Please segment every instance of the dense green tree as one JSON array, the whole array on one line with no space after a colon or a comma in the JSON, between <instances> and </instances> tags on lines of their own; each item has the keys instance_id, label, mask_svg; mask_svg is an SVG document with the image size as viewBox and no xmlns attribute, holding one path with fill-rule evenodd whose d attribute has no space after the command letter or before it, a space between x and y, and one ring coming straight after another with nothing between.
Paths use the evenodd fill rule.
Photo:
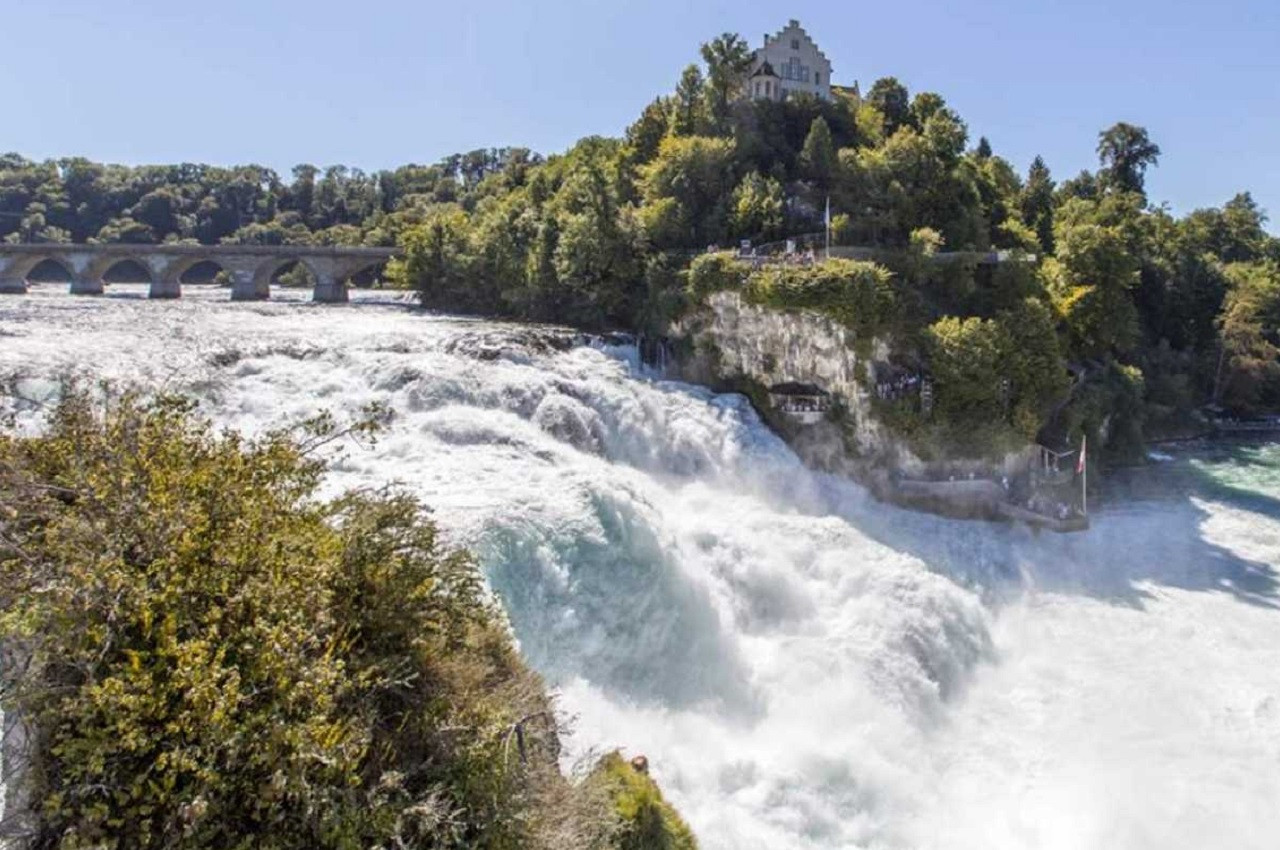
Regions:
<instances>
[{"instance_id":1,"label":"dense green tree","mask_svg":"<svg viewBox=\"0 0 1280 850\"><path fill-rule=\"evenodd\" d=\"M671 119L671 133L680 136L688 136L700 134L706 127L704 95L705 83L701 69L695 64L691 64L684 69L674 95Z\"/></svg>"},{"instance_id":2,"label":"dense green tree","mask_svg":"<svg viewBox=\"0 0 1280 850\"><path fill-rule=\"evenodd\" d=\"M729 223L732 235L738 238L749 238L767 240L775 239L782 235L785 201L782 186L776 179L762 177L758 172L753 171L742 180L734 191L731 201Z\"/></svg>"},{"instance_id":3,"label":"dense green tree","mask_svg":"<svg viewBox=\"0 0 1280 850\"><path fill-rule=\"evenodd\" d=\"M1034 231L1042 251L1047 254L1052 254L1054 249L1053 234L1055 185L1048 167L1040 156L1036 156L1028 170L1027 177L1018 199L1018 207L1023 222Z\"/></svg>"},{"instance_id":4,"label":"dense green tree","mask_svg":"<svg viewBox=\"0 0 1280 850\"><path fill-rule=\"evenodd\" d=\"M1122 192L1144 193L1144 183L1145 173L1148 168L1157 164L1161 152L1159 147L1151 141L1146 129L1122 121L1099 133L1097 151L1102 167L1101 175L1106 186Z\"/></svg>"},{"instance_id":5,"label":"dense green tree","mask_svg":"<svg viewBox=\"0 0 1280 850\"><path fill-rule=\"evenodd\" d=\"M1056 319L1049 305L1038 297L1027 297L1010 309L1001 312L998 317L1008 348L1003 359L1002 380L1008 380L1008 414L1012 425L1027 439L1034 439L1054 404L1062 399L1070 384L1056 330Z\"/></svg>"},{"instance_id":6,"label":"dense green tree","mask_svg":"<svg viewBox=\"0 0 1280 850\"><path fill-rule=\"evenodd\" d=\"M911 125L918 130L923 128L928 120L941 110L946 108L946 103L942 96L933 92L921 92L912 99L909 113Z\"/></svg>"},{"instance_id":7,"label":"dense green tree","mask_svg":"<svg viewBox=\"0 0 1280 850\"><path fill-rule=\"evenodd\" d=\"M707 109L712 126L718 132L724 132L728 126L731 102L745 89L747 74L750 70L754 55L744 39L733 33L723 33L711 41L703 44L700 53L707 67L705 90L707 101Z\"/></svg>"},{"instance_id":8,"label":"dense green tree","mask_svg":"<svg viewBox=\"0 0 1280 850\"><path fill-rule=\"evenodd\" d=\"M1254 262L1268 257L1270 244L1276 241L1265 232L1266 216L1249 193L1245 192L1236 195L1220 209L1197 210L1188 215L1185 222L1188 237L1225 263Z\"/></svg>"},{"instance_id":9,"label":"dense green tree","mask_svg":"<svg viewBox=\"0 0 1280 850\"><path fill-rule=\"evenodd\" d=\"M658 247L702 246L722 241L725 235L729 196L733 188L733 143L729 140L695 136L683 138L669 137L662 142L658 156L643 169L642 191L645 202L640 214L646 231Z\"/></svg>"},{"instance_id":10,"label":"dense green tree","mask_svg":"<svg viewBox=\"0 0 1280 850\"><path fill-rule=\"evenodd\" d=\"M635 160L641 163L650 161L657 153L660 143L671 129L671 117L674 107L668 98L657 98L643 110L641 115L626 131L625 138L632 151Z\"/></svg>"},{"instance_id":11,"label":"dense green tree","mask_svg":"<svg viewBox=\"0 0 1280 850\"><path fill-rule=\"evenodd\" d=\"M912 118L909 94L906 88L895 77L884 77L876 80L866 95L866 102L876 110L883 119L883 132L889 137L900 128L909 124Z\"/></svg>"},{"instance_id":12,"label":"dense green tree","mask_svg":"<svg viewBox=\"0 0 1280 850\"><path fill-rule=\"evenodd\" d=\"M1004 382L1007 378L1005 358L1011 347L1004 325L996 320L974 317L964 318L949 316L936 321L927 329L927 349L936 392L935 408L940 416L951 422L987 422L1004 418Z\"/></svg>"},{"instance_id":13,"label":"dense green tree","mask_svg":"<svg viewBox=\"0 0 1280 850\"><path fill-rule=\"evenodd\" d=\"M820 116L814 119L801 150L800 161L803 175L821 189L825 190L830 188L836 176L838 168L837 154L830 129L825 119Z\"/></svg>"},{"instance_id":14,"label":"dense green tree","mask_svg":"<svg viewBox=\"0 0 1280 850\"><path fill-rule=\"evenodd\" d=\"M1214 397L1233 409L1251 412L1261 406L1274 406L1280 399L1280 300L1280 267L1273 263L1237 263L1226 268L1230 289L1225 301L1220 321L1222 348L1215 383Z\"/></svg>"},{"instance_id":15,"label":"dense green tree","mask_svg":"<svg viewBox=\"0 0 1280 850\"><path fill-rule=\"evenodd\" d=\"M422 224L405 232L402 243L403 255L388 265L388 278L404 287L416 289L424 304L466 311L482 311L496 307L496 301L478 290L471 272L474 262L470 242L471 222L463 211L455 207L441 207Z\"/></svg>"},{"instance_id":16,"label":"dense green tree","mask_svg":"<svg viewBox=\"0 0 1280 850\"><path fill-rule=\"evenodd\" d=\"M1138 342L1140 325L1131 292L1138 284L1142 247L1138 244L1140 223L1137 195L1113 197L1098 203L1074 198L1060 209L1055 229L1056 256L1045 263L1045 274L1056 303L1070 334L1072 350L1079 355L1096 358L1129 351Z\"/></svg>"}]
</instances>

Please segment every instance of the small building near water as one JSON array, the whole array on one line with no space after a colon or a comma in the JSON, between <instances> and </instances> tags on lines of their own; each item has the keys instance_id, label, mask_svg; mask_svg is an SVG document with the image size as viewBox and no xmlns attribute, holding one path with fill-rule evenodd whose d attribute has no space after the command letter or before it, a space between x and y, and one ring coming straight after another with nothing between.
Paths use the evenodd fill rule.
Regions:
<instances>
[{"instance_id":1,"label":"small building near water","mask_svg":"<svg viewBox=\"0 0 1280 850\"><path fill-rule=\"evenodd\" d=\"M796 382L786 382L770 386L769 395L772 408L785 416L788 420L802 424L815 424L821 421L832 407L832 397L830 393L815 385Z\"/></svg>"}]
</instances>

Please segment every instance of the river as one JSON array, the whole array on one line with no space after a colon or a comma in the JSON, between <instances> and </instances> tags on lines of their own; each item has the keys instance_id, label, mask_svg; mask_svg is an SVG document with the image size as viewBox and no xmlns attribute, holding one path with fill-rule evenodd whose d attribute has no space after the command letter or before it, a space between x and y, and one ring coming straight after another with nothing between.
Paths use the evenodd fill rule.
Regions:
<instances>
[{"instance_id":1,"label":"river","mask_svg":"<svg viewBox=\"0 0 1280 850\"><path fill-rule=\"evenodd\" d=\"M860 486L805 470L742 399L659 379L642 368L630 347L543 345L547 333L522 326L428 315L386 294L357 293L351 306L315 306L288 292L264 303L228 303L224 291L188 287L181 302L147 301L141 288L117 287L104 298L71 297L61 286L34 286L31 294L0 299L0 372L22 375L24 395L47 398L61 377L105 378L193 394L216 421L254 434L325 409L348 416L370 401L384 402L395 415L375 450L349 444L334 463L329 489L399 481L429 502L452 540L475 550L528 659L559 692L559 707L577 719L567 758L614 746L649 756L655 776L708 848L1274 848L1280 827L1280 448L1264 443L1178 449L1151 468L1123 473L1086 534L1054 535L1017 527L946 520L875 503Z\"/></svg>"}]
</instances>

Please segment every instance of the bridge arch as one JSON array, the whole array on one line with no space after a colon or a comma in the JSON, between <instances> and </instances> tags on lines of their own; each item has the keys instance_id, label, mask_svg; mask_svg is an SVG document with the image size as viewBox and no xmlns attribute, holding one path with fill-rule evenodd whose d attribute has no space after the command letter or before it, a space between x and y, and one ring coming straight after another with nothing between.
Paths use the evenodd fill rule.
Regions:
<instances>
[{"instance_id":1,"label":"bridge arch","mask_svg":"<svg viewBox=\"0 0 1280 850\"><path fill-rule=\"evenodd\" d=\"M103 284L132 283L152 283L156 276L151 265L138 258L130 257L121 257L107 267L102 273Z\"/></svg>"},{"instance_id":2,"label":"bridge arch","mask_svg":"<svg viewBox=\"0 0 1280 850\"><path fill-rule=\"evenodd\" d=\"M254 291L259 298L268 298L271 285L281 273L290 268L302 266L310 277L314 280L318 276L316 271L308 261L306 257L296 254L286 254L264 258L255 269L253 281Z\"/></svg>"},{"instance_id":3,"label":"bridge arch","mask_svg":"<svg viewBox=\"0 0 1280 850\"><path fill-rule=\"evenodd\" d=\"M181 285L215 285L219 274L231 274L231 270L224 264L213 258L190 257L174 261L179 265L175 278Z\"/></svg>"},{"instance_id":4,"label":"bridge arch","mask_svg":"<svg viewBox=\"0 0 1280 850\"><path fill-rule=\"evenodd\" d=\"M37 283L53 283L72 284L76 278L74 266L56 254L47 255L34 255L20 259L11 267L8 274L26 284Z\"/></svg>"},{"instance_id":5,"label":"bridge arch","mask_svg":"<svg viewBox=\"0 0 1280 850\"><path fill-rule=\"evenodd\" d=\"M153 288L158 278L153 268L142 255L109 253L95 258L87 265L84 274L85 288L101 292L104 285L112 283L147 283ZM125 276L134 278L129 280L123 280ZM116 276L117 280L108 280Z\"/></svg>"}]
</instances>

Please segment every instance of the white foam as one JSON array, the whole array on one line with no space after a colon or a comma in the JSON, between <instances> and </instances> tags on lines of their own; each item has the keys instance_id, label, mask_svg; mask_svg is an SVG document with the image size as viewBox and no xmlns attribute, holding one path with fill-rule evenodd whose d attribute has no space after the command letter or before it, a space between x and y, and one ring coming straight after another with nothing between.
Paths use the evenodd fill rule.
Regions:
<instances>
[{"instance_id":1,"label":"white foam","mask_svg":"<svg viewBox=\"0 0 1280 850\"><path fill-rule=\"evenodd\" d=\"M637 378L634 352L602 346L558 352L523 342L520 327L436 317L362 301L346 308L220 302L225 293L187 293L181 302L73 298L53 291L0 301L0 369L26 374L30 393L48 393L55 374L101 375L196 392L217 420L254 433L327 408L347 415L376 400L396 414L375 452L348 445L327 486L334 489L399 479L430 502L453 539L478 551L528 657L562 692L561 706L578 717L572 751L620 745L649 756L659 779L709 848L930 847L942 848L1271 846L1280 829L1280 625L1270 573L1280 556L1280 528L1263 507L1185 499L1102 516L1090 535L1063 537L921 516L874 504L854 485L810 473L758 421L743 398Z\"/></svg>"}]
</instances>

